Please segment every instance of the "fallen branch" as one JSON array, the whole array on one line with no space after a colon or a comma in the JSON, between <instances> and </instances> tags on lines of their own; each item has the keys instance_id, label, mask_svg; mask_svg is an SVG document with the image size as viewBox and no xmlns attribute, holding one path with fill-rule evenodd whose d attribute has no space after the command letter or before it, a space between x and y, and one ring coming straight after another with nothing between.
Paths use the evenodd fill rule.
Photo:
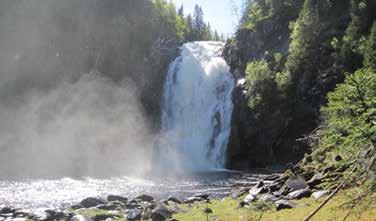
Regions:
<instances>
[{"instance_id":1,"label":"fallen branch","mask_svg":"<svg viewBox=\"0 0 376 221\"><path fill-rule=\"evenodd\" d=\"M353 168L348 175L337 187L320 205L308 216L304 219L304 221L308 221L322 208L332 199L335 195L343 186L346 182L347 180L354 171L355 171L356 167L355 164Z\"/></svg>"}]
</instances>

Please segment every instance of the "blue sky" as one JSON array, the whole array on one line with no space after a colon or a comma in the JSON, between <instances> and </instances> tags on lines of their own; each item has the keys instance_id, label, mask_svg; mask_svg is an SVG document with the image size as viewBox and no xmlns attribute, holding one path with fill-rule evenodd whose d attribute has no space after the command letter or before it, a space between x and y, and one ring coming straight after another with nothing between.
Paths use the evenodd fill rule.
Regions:
<instances>
[{"instance_id":1,"label":"blue sky","mask_svg":"<svg viewBox=\"0 0 376 221\"><path fill-rule=\"evenodd\" d=\"M241 8L242 2L245 0L172 0L176 5L178 9L183 2L185 14L192 13L195 5L196 4L200 5L203 9L206 22L210 22L212 28L218 30L219 33L229 34L234 33L236 26L238 22L238 17L234 11L234 4L239 8Z\"/></svg>"}]
</instances>

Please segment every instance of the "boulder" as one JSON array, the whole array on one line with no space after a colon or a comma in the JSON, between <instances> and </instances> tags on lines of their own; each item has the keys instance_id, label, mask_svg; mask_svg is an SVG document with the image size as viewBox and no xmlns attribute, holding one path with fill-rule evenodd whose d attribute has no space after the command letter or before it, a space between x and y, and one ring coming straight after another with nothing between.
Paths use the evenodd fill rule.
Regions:
<instances>
[{"instance_id":1,"label":"boulder","mask_svg":"<svg viewBox=\"0 0 376 221\"><path fill-rule=\"evenodd\" d=\"M286 182L287 187L292 191L300 190L302 189L306 189L308 187L304 179L300 177L296 178L289 178Z\"/></svg>"},{"instance_id":2,"label":"boulder","mask_svg":"<svg viewBox=\"0 0 376 221\"><path fill-rule=\"evenodd\" d=\"M256 201L257 200L256 196L252 194L248 194L243 201L244 202L249 204L250 203L253 201Z\"/></svg>"},{"instance_id":3,"label":"boulder","mask_svg":"<svg viewBox=\"0 0 376 221\"><path fill-rule=\"evenodd\" d=\"M283 209L288 209L293 208L296 206L290 202L286 200L279 200L274 203L276 207L276 210L279 211Z\"/></svg>"},{"instance_id":4,"label":"boulder","mask_svg":"<svg viewBox=\"0 0 376 221\"><path fill-rule=\"evenodd\" d=\"M136 208L132 210L128 213L127 218L127 220L131 221L135 220L139 220L141 219L142 211L141 209Z\"/></svg>"},{"instance_id":5,"label":"boulder","mask_svg":"<svg viewBox=\"0 0 376 221\"><path fill-rule=\"evenodd\" d=\"M178 204L181 204L183 202L175 197L170 197L166 200L169 201L174 202Z\"/></svg>"},{"instance_id":6,"label":"boulder","mask_svg":"<svg viewBox=\"0 0 376 221\"><path fill-rule=\"evenodd\" d=\"M139 199L139 200L147 202L151 202L154 201L154 197L153 197L149 195L144 194L142 195L141 195L135 198L135 199Z\"/></svg>"},{"instance_id":7,"label":"boulder","mask_svg":"<svg viewBox=\"0 0 376 221\"><path fill-rule=\"evenodd\" d=\"M209 198L209 194L196 194L192 197L197 197L201 198L205 200Z\"/></svg>"},{"instance_id":8,"label":"boulder","mask_svg":"<svg viewBox=\"0 0 376 221\"><path fill-rule=\"evenodd\" d=\"M197 197L189 197L188 199L183 202L187 204L191 203L203 201L203 198Z\"/></svg>"},{"instance_id":9,"label":"boulder","mask_svg":"<svg viewBox=\"0 0 376 221\"><path fill-rule=\"evenodd\" d=\"M80 202L81 205L86 208L94 207L102 204L105 204L105 201L101 199L92 197L89 197L85 199Z\"/></svg>"},{"instance_id":10,"label":"boulder","mask_svg":"<svg viewBox=\"0 0 376 221\"><path fill-rule=\"evenodd\" d=\"M5 214L14 213L16 211L15 208L9 207L4 207L0 209L0 214Z\"/></svg>"},{"instance_id":11,"label":"boulder","mask_svg":"<svg viewBox=\"0 0 376 221\"><path fill-rule=\"evenodd\" d=\"M312 191L311 190L307 188L308 189L303 189L294 191L288 194L287 197L289 199L300 199L306 197L310 197L312 193Z\"/></svg>"},{"instance_id":12,"label":"boulder","mask_svg":"<svg viewBox=\"0 0 376 221\"><path fill-rule=\"evenodd\" d=\"M268 190L265 186L257 187L260 185L257 185L253 187L249 190L249 194L256 195L266 193L268 192Z\"/></svg>"},{"instance_id":13,"label":"boulder","mask_svg":"<svg viewBox=\"0 0 376 221\"><path fill-rule=\"evenodd\" d=\"M123 203L127 203L128 199L128 198L122 196L114 195L108 195L107 197L107 201L118 201Z\"/></svg>"},{"instance_id":14,"label":"boulder","mask_svg":"<svg viewBox=\"0 0 376 221\"><path fill-rule=\"evenodd\" d=\"M329 195L330 191L328 190L321 190L323 191L319 191L312 193L312 197L316 199Z\"/></svg>"},{"instance_id":15,"label":"boulder","mask_svg":"<svg viewBox=\"0 0 376 221\"><path fill-rule=\"evenodd\" d=\"M160 205L152 211L152 221L163 221L172 218L172 214L169 210L169 209L161 205Z\"/></svg>"}]
</instances>

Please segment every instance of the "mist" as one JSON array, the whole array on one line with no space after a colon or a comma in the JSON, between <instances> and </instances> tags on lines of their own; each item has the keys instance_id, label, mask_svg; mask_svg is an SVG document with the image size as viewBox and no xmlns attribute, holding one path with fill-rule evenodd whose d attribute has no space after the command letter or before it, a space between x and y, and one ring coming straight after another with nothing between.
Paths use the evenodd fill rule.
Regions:
<instances>
[{"instance_id":1,"label":"mist","mask_svg":"<svg viewBox=\"0 0 376 221\"><path fill-rule=\"evenodd\" d=\"M0 3L0 173L0 179L59 177L68 176L110 176L143 173L149 169L154 136L151 127L150 120L141 101L144 94L145 66L131 60L136 59L134 54L128 55L127 48L130 44L128 25L116 18L126 15L127 11L122 12L114 1L107 6L99 1L51 1L23 0L9 1L5 0ZM130 11L137 6L138 1L123 1L123 7ZM121 31L115 26L121 23L122 27Z\"/></svg>"}]
</instances>

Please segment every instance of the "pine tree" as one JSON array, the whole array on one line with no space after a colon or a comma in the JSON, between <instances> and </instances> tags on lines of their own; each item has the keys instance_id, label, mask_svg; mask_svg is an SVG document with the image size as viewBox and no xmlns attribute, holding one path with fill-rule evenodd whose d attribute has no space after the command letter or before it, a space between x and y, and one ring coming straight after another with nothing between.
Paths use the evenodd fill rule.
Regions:
<instances>
[{"instance_id":1,"label":"pine tree","mask_svg":"<svg viewBox=\"0 0 376 221\"><path fill-rule=\"evenodd\" d=\"M195 40L193 28L193 20L191 14L188 14L188 15L186 19L186 26L185 35L186 41L193 41Z\"/></svg>"},{"instance_id":2,"label":"pine tree","mask_svg":"<svg viewBox=\"0 0 376 221\"><path fill-rule=\"evenodd\" d=\"M193 30L195 38L195 40L201 40L204 38L205 32L204 14L202 8L198 5L196 4L194 9L193 22Z\"/></svg>"},{"instance_id":3,"label":"pine tree","mask_svg":"<svg viewBox=\"0 0 376 221\"><path fill-rule=\"evenodd\" d=\"M367 41L364 56L364 62L363 62L365 67L376 69L376 21L375 21L372 26L370 35Z\"/></svg>"},{"instance_id":4,"label":"pine tree","mask_svg":"<svg viewBox=\"0 0 376 221\"><path fill-rule=\"evenodd\" d=\"M290 45L289 54L286 64L287 77L291 83L295 84L300 82L302 83L300 90L292 92L302 93L306 92L306 88L312 85L304 84L311 82L317 73L317 65L318 61L316 60L319 53L318 49L319 21L318 13L317 8L317 2L314 0L305 0L302 10L297 21L296 21L292 35L292 41Z\"/></svg>"},{"instance_id":5,"label":"pine tree","mask_svg":"<svg viewBox=\"0 0 376 221\"><path fill-rule=\"evenodd\" d=\"M214 35L214 41L220 41L220 38L218 34L217 30L215 30Z\"/></svg>"},{"instance_id":6,"label":"pine tree","mask_svg":"<svg viewBox=\"0 0 376 221\"><path fill-rule=\"evenodd\" d=\"M183 18L184 16L184 8L183 4L182 4L178 11L178 15Z\"/></svg>"}]
</instances>

